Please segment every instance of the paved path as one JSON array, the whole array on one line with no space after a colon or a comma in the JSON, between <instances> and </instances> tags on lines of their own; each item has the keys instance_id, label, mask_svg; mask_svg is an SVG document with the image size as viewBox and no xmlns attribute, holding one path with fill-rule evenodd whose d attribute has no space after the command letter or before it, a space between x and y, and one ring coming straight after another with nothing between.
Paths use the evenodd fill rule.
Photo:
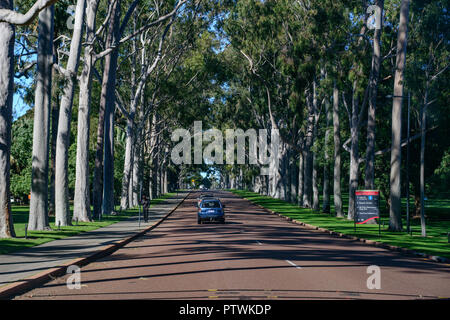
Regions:
<instances>
[{"instance_id":1,"label":"paved path","mask_svg":"<svg viewBox=\"0 0 450 320\"><path fill-rule=\"evenodd\" d=\"M139 220L137 216L96 230L85 232L75 236L57 240L9 254L0 255L0 287L13 282L27 278L47 269L63 265L74 259L89 256L98 251L103 247L114 243L119 240L129 237L157 223L166 215L175 208L186 195L186 192L180 192L175 196L166 200L162 203L151 207L149 210L149 222L145 224L142 220L139 228Z\"/></svg>"},{"instance_id":2,"label":"paved path","mask_svg":"<svg viewBox=\"0 0 450 320\"><path fill-rule=\"evenodd\" d=\"M81 289L71 290L66 287L67 275L20 296L16 299L225 299L432 299L450 297L450 268L444 264L425 261L347 239L334 237L322 232L306 229L267 213L250 202L227 192L217 193L226 205L227 215L227 224L197 224L195 203L197 194L191 194L172 215L155 229L118 250L112 254L81 268ZM368 289L367 284L368 277L367 268L372 265L380 266L381 274L381 289Z\"/></svg>"}]
</instances>

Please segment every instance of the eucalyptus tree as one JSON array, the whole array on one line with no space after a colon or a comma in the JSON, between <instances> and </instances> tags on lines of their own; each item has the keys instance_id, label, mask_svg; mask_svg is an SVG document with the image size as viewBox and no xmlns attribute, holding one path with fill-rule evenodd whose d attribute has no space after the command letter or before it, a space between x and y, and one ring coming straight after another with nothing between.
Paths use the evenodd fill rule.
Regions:
<instances>
[{"instance_id":1,"label":"eucalyptus tree","mask_svg":"<svg viewBox=\"0 0 450 320\"><path fill-rule=\"evenodd\" d=\"M48 215L48 183L49 161L49 150L51 97L53 60L54 7L50 6L39 13L38 36L38 49L35 98L34 115L33 138L32 167L31 195L30 204L30 213L28 227L29 230L43 230L49 228Z\"/></svg>"},{"instance_id":2,"label":"eucalyptus tree","mask_svg":"<svg viewBox=\"0 0 450 320\"><path fill-rule=\"evenodd\" d=\"M252 101L259 101L266 99L267 107L256 113L268 114L271 122L280 129L282 141L292 150L299 155L299 203L307 207L318 206L318 176L313 180L314 166L314 154L311 150L315 139L319 145L323 137L315 137L314 132L318 132L320 121L320 111L325 97L331 95L332 87L328 85L328 93L316 97L314 93L314 78L319 79L322 70L330 71L330 78L335 65L342 64L339 59L348 54L349 37L359 38L351 34L355 26L346 7L355 7L362 12L360 4L356 1L348 1L341 3L329 1L262 2L252 1L239 1L229 17L228 25L225 29L230 36L232 46L247 60L248 80L246 86L251 88L250 92L255 96ZM323 84L320 80L317 85L322 91ZM355 94L361 94L359 89Z\"/></svg>"},{"instance_id":3,"label":"eucalyptus tree","mask_svg":"<svg viewBox=\"0 0 450 320\"><path fill-rule=\"evenodd\" d=\"M326 97L325 104L325 112L326 122L325 127L326 125L324 140L324 146L323 150L324 154L323 185L323 198L322 211L326 213L330 213L330 168L331 160L329 147L331 138L331 131L333 112L330 100L330 97Z\"/></svg>"},{"instance_id":4,"label":"eucalyptus tree","mask_svg":"<svg viewBox=\"0 0 450 320\"><path fill-rule=\"evenodd\" d=\"M136 141L134 133L135 117L139 103L142 102L141 98L147 81L149 77L163 57L163 46L167 33L173 22L175 15L166 26L161 26L162 31L159 39L153 36L148 38L144 37L140 37L143 45L141 56L141 71L140 78L135 88L135 91L131 93L132 97L129 110L127 117L127 126L126 133L127 135L124 168L122 186L121 209L128 209L129 205L130 176L133 168L133 164L138 162L138 152L133 152L133 146ZM151 45L154 40L159 40L157 46L156 53L152 56L147 56L146 51L146 47Z\"/></svg>"},{"instance_id":5,"label":"eucalyptus tree","mask_svg":"<svg viewBox=\"0 0 450 320\"><path fill-rule=\"evenodd\" d=\"M89 178L89 151L90 129L91 103L92 77L95 60L93 55L95 34L96 18L99 0L87 0L86 11L86 44L83 54L83 67L80 75L79 88L79 101L78 110L77 133L76 173L75 189L74 196L74 202L73 217L79 221L87 221L91 219Z\"/></svg>"},{"instance_id":6,"label":"eucalyptus tree","mask_svg":"<svg viewBox=\"0 0 450 320\"><path fill-rule=\"evenodd\" d=\"M288 155L288 148L298 148L299 127L297 120L303 118L301 96L296 86L300 85L303 79L298 73L300 66L304 67L302 76L307 76L307 67L300 65L304 61L294 54L295 43L299 31L299 26L292 15L292 11L299 11L293 4L283 1L279 3L263 3L252 1L239 1L224 28L230 38L231 44L247 65L246 70L248 70L246 77L247 83L243 84L249 88L247 98L251 103L257 114L266 115L264 128L278 130L281 134L279 160L282 166L287 162L283 160ZM275 197L286 198L286 180L282 178L281 172L286 169L272 171L269 178L270 194Z\"/></svg>"},{"instance_id":7,"label":"eucalyptus tree","mask_svg":"<svg viewBox=\"0 0 450 320\"><path fill-rule=\"evenodd\" d=\"M102 93L100 101L100 109L104 111L104 123L99 123L99 127L104 125L103 146L102 150L103 156L103 182L102 205L101 214L110 214L114 209L114 130L115 98L116 77L119 55L119 50L114 50L105 57L105 67L103 71L103 76ZM112 4L111 18L106 41L108 47L113 47L120 41L120 32L121 0L115 0Z\"/></svg>"},{"instance_id":8,"label":"eucalyptus tree","mask_svg":"<svg viewBox=\"0 0 450 320\"><path fill-rule=\"evenodd\" d=\"M0 149L0 238L14 237L15 233L13 225L10 201L10 159L11 137L12 112L14 85L14 40L15 30L13 24L1 21L1 14L0 16L0 145L2 146ZM3 10L13 10L13 1L0 0L0 15Z\"/></svg>"},{"instance_id":9,"label":"eucalyptus tree","mask_svg":"<svg viewBox=\"0 0 450 320\"><path fill-rule=\"evenodd\" d=\"M108 19L103 26L106 28L106 24L109 24L106 33L105 45L110 51L105 55L103 71L101 92L99 108L96 151L94 177L93 192L93 202L94 218L100 217L102 213L110 213L113 209L113 178L110 177L114 174L113 159L113 143L114 131L113 122L114 114L116 75L118 52L116 45L119 41L120 31L120 0L109 1ZM108 194L105 202L104 193L105 189ZM103 159L108 156L107 164ZM104 145L107 140L107 146ZM107 203L105 208L104 203Z\"/></svg>"},{"instance_id":10,"label":"eucalyptus tree","mask_svg":"<svg viewBox=\"0 0 450 320\"><path fill-rule=\"evenodd\" d=\"M143 32L168 20L175 16L180 8L188 1L186 0L180 0L174 3L167 3L168 9L166 13L155 9L156 16L153 20L154 15L151 15L149 20L134 32L124 35L128 21L130 18L139 1L135 0L126 13L122 21L120 21L119 4L115 4L119 0L111 3L111 17L107 34L106 49L96 55L97 59L105 57L103 76L102 92L100 102L99 123L97 133L97 140L95 162L93 194L94 204L94 216L99 216L100 211L107 214L112 212L114 204L114 192L113 187L114 183L114 112L116 104L116 96L115 91L118 54L118 48L125 42L137 36ZM155 6L158 7L158 3L154 3Z\"/></svg>"},{"instance_id":11,"label":"eucalyptus tree","mask_svg":"<svg viewBox=\"0 0 450 320\"><path fill-rule=\"evenodd\" d=\"M375 3L376 8L375 27L373 38L373 47L371 71L369 78L369 98L367 128L366 156L365 171L365 189L374 189L374 164L375 142L375 135L376 123L375 119L378 87L381 69L382 58L381 51L381 35L383 26L383 22L384 0L376 0Z\"/></svg>"},{"instance_id":12,"label":"eucalyptus tree","mask_svg":"<svg viewBox=\"0 0 450 320\"><path fill-rule=\"evenodd\" d=\"M348 113L350 130L350 138L346 141L350 143L350 148L345 148L350 154L349 179L349 196L348 213L347 218L353 221L355 213L355 193L358 187L359 177L360 154L359 149L360 126L362 122L362 118L367 100L368 88L364 92L363 85L365 79L363 71L364 63L362 57L364 57L367 49L367 43L366 38L368 14L366 10L367 6L367 1L363 1L362 5L355 7L362 12L362 17L355 18L359 22L354 29L359 31L350 34L350 49L346 58L348 59L348 81L352 85L348 85L351 97L351 106L349 106L343 91L342 99ZM360 96L364 96L363 100ZM356 40L351 38L356 37Z\"/></svg>"},{"instance_id":13,"label":"eucalyptus tree","mask_svg":"<svg viewBox=\"0 0 450 320\"><path fill-rule=\"evenodd\" d=\"M389 229L393 231L402 231L401 203L401 186L400 182L401 166L401 134L402 114L404 79L404 73L406 60L407 38L409 11L410 0L402 0L400 8L400 18L398 30L397 45L397 51L393 95L392 120L391 155L390 186L390 196Z\"/></svg>"},{"instance_id":14,"label":"eucalyptus tree","mask_svg":"<svg viewBox=\"0 0 450 320\"><path fill-rule=\"evenodd\" d=\"M69 189L68 184L68 156L70 140L70 128L72 117L72 109L80 57L81 53L81 49L84 27L84 20L86 4L86 0L78 0L75 11L75 17L74 28L70 46L70 50L67 65L64 72L66 73L66 81L61 101L58 123L58 132L56 146L56 152L55 189L59 191L55 193L55 223L59 226L65 226L70 225Z\"/></svg>"},{"instance_id":15,"label":"eucalyptus tree","mask_svg":"<svg viewBox=\"0 0 450 320\"><path fill-rule=\"evenodd\" d=\"M336 84L336 81L334 81L333 92L333 129L334 151L334 158L333 181L333 191L334 197L333 197L335 213L337 217L344 217L342 209L341 179L341 138L340 127L339 104L339 91Z\"/></svg>"},{"instance_id":16,"label":"eucalyptus tree","mask_svg":"<svg viewBox=\"0 0 450 320\"><path fill-rule=\"evenodd\" d=\"M409 51L405 73L406 85L412 106L413 113L416 112L416 131L420 136L420 143L411 146L412 151L420 156L412 156L417 160L408 167L414 170L412 182L415 187L416 200L416 215L421 217L421 230L422 236L426 236L425 212L425 180L430 177L439 163L446 147L448 139L443 140L438 137L447 137L446 126L448 109L442 101L448 93L448 73L450 68L449 57L449 21L446 12L449 2L434 2L412 3L410 7L412 11L408 44Z\"/></svg>"},{"instance_id":17,"label":"eucalyptus tree","mask_svg":"<svg viewBox=\"0 0 450 320\"><path fill-rule=\"evenodd\" d=\"M121 200L121 208L126 208L137 205L140 186L142 181L142 148L145 142L142 136L148 118L152 113L156 120L159 106L174 100L174 93L165 92L164 87L167 80L173 76L174 71L185 58L185 54L192 49L193 41L203 29L199 30L197 24L199 8L197 3L187 4L169 19L155 28L152 33L145 32L140 36L140 41L133 44L132 55L130 71L140 76L136 80L132 74L131 77L133 90L129 93L129 108L119 105L122 114L126 119L126 144L122 183ZM150 149L158 155L166 154L162 145L154 142L159 139L154 139L150 137L151 144ZM165 177L167 165L161 165L157 171L161 171L164 179L158 179L162 182L166 181ZM150 135L159 135L158 130L150 130ZM138 66L137 61L140 61L140 72L137 72ZM153 129L167 126L153 126ZM172 110L169 104L168 111ZM164 185L163 191L168 188ZM167 139L160 141L166 143ZM127 99L119 99L123 102Z\"/></svg>"},{"instance_id":18,"label":"eucalyptus tree","mask_svg":"<svg viewBox=\"0 0 450 320\"><path fill-rule=\"evenodd\" d=\"M44 24L42 20L46 20L46 26L49 27L49 18L53 9L46 9L58 0L37 1L24 15L13 10L13 1L3 0L0 3L0 62L1 63L0 74L0 142L3 146L0 151L0 237L13 237L15 234L12 222L10 202L10 158L11 136L12 106L14 87L13 77L14 75L14 40L15 32L14 25L25 25L29 24L43 11L39 32L43 32ZM46 190L47 179L43 177L44 182L39 185L44 189L36 188L40 191L34 195L35 212L39 222L30 227L41 228L46 227L47 203L47 199L42 198L47 195ZM50 60L44 58L43 54L48 52L42 42L46 42L48 46L48 41L42 40L39 49L40 58L39 62L42 69L48 70L48 66L51 68ZM45 160L47 159L47 171L48 169L48 154L42 158L43 166L39 168L44 171L39 173L45 173ZM39 94L45 93L40 89ZM38 137L40 138L45 137L45 135Z\"/></svg>"}]
</instances>

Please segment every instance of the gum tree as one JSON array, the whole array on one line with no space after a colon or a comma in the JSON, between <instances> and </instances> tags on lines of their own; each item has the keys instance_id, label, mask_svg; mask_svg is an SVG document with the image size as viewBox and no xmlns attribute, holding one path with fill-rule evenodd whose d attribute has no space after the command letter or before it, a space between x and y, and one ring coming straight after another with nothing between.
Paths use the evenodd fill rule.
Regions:
<instances>
[{"instance_id":1,"label":"gum tree","mask_svg":"<svg viewBox=\"0 0 450 320\"><path fill-rule=\"evenodd\" d=\"M26 25L31 23L38 14L56 2L58 0L38 1L24 14L19 13L13 10L13 0L0 0L0 238L15 237L11 212L10 197L10 159L11 137L12 109L14 86L14 49L15 25ZM46 221L42 221L42 227ZM46 214L46 211L40 213Z\"/></svg>"},{"instance_id":2,"label":"gum tree","mask_svg":"<svg viewBox=\"0 0 450 320\"><path fill-rule=\"evenodd\" d=\"M68 189L68 155L70 139L70 129L73 100L75 91L76 79L80 58L86 2L86 0L78 0L76 5L74 29L71 42L69 56L65 72L67 73L66 80L61 101L58 124L58 132L56 146L55 190L59 190L55 194L55 224L62 226L70 225L69 216L70 211Z\"/></svg>"},{"instance_id":3,"label":"gum tree","mask_svg":"<svg viewBox=\"0 0 450 320\"><path fill-rule=\"evenodd\" d=\"M392 119L391 154L390 187L390 196L389 229L393 231L402 231L401 206L401 186L400 182L401 154L401 132L402 116L401 112L403 103L404 73L406 61L407 38L409 9L410 0L402 0L400 8L400 18L397 41L397 50L393 96Z\"/></svg>"}]
</instances>

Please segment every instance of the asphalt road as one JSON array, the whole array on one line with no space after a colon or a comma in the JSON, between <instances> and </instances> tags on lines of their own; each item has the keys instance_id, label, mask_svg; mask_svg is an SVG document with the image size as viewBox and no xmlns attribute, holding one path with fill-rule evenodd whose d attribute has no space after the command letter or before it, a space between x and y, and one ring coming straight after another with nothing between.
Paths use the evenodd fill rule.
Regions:
<instances>
[{"instance_id":1,"label":"asphalt road","mask_svg":"<svg viewBox=\"0 0 450 320\"><path fill-rule=\"evenodd\" d=\"M226 204L226 224L197 224L195 203L198 193L192 193L168 219L152 231L125 246L109 256L81 268L81 289L68 289L66 283L69 276L59 278L21 296L16 299L176 299L430 299L450 297L450 267L445 264L426 261L347 239L339 238L318 231L305 229L266 212L247 201L227 192L213 192ZM380 289L368 289L367 282L369 276L368 267L374 265L380 268Z\"/></svg>"}]
</instances>

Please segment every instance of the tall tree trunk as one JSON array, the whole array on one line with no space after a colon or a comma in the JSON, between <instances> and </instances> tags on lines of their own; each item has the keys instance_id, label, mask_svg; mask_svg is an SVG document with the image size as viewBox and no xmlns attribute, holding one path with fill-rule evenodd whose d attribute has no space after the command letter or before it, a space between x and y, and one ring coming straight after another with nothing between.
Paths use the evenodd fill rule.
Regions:
<instances>
[{"instance_id":1,"label":"tall tree trunk","mask_svg":"<svg viewBox=\"0 0 450 320\"><path fill-rule=\"evenodd\" d=\"M351 130L351 143L350 156L349 189L349 196L348 215L347 217L349 220L353 220L355 215L355 193L358 187L359 171L359 123L358 119L359 113L359 101L358 96L356 91L357 87L357 81L355 80L353 84L352 103Z\"/></svg>"},{"instance_id":2,"label":"tall tree trunk","mask_svg":"<svg viewBox=\"0 0 450 320\"><path fill-rule=\"evenodd\" d=\"M355 216L355 193L358 187L359 173L359 127L360 123L359 108L359 99L357 90L358 86L358 79L353 79L352 96L352 112L350 121L351 139L349 178L349 190L348 219L353 220ZM358 42L359 47L362 43L367 27L368 14L366 12L363 18L363 24L360 30ZM362 75L362 67L355 63L354 67L359 77ZM363 7L367 8L368 0L363 0ZM362 55L366 51L363 49L358 49Z\"/></svg>"},{"instance_id":3,"label":"tall tree trunk","mask_svg":"<svg viewBox=\"0 0 450 320\"><path fill-rule=\"evenodd\" d=\"M140 142L140 136L136 137L137 141L136 142L136 147L134 148L133 163L133 170L132 175L133 177L131 185L131 203L133 207L137 207L140 200L139 195L140 197L141 175L141 160L142 154Z\"/></svg>"},{"instance_id":4,"label":"tall tree trunk","mask_svg":"<svg viewBox=\"0 0 450 320\"><path fill-rule=\"evenodd\" d=\"M115 106L114 102L115 98L115 93L110 90L105 108L105 131L104 152L103 191L102 214L109 215L114 211L114 122ZM116 78L115 71L111 71L109 85L111 87L115 87ZM116 67L117 61L117 54L114 58L115 62L113 67ZM117 53L117 50L113 51Z\"/></svg>"},{"instance_id":5,"label":"tall tree trunk","mask_svg":"<svg viewBox=\"0 0 450 320\"><path fill-rule=\"evenodd\" d=\"M76 5L74 30L71 42L70 51L66 69L71 74L66 80L60 107L58 125L58 133L56 151L55 187L58 191L55 195L55 223L60 226L66 226L70 224L69 187L68 156L70 141L70 126L72 118L72 111L74 94L81 51L81 46L83 35L83 30L86 0L78 0Z\"/></svg>"},{"instance_id":6,"label":"tall tree trunk","mask_svg":"<svg viewBox=\"0 0 450 320\"><path fill-rule=\"evenodd\" d=\"M121 206L120 204L121 210L125 210L134 205L130 201L131 195L130 190L132 186L131 179L132 181L132 175L133 167L135 160L135 150L134 127L134 118L135 110L133 106L133 110L130 110L130 114L128 120L127 118L126 137L124 166L123 173L122 183ZM134 105L133 101L131 105Z\"/></svg>"},{"instance_id":7,"label":"tall tree trunk","mask_svg":"<svg viewBox=\"0 0 450 320\"><path fill-rule=\"evenodd\" d=\"M313 184L312 186L313 166L313 153L311 149L313 145L314 140L314 121L315 117L313 104L310 98L311 97L307 98L308 112L307 126L306 139L304 151L304 185L303 206L306 208L312 208Z\"/></svg>"},{"instance_id":8,"label":"tall tree trunk","mask_svg":"<svg viewBox=\"0 0 450 320\"><path fill-rule=\"evenodd\" d=\"M150 127L150 137L149 141L150 147L150 158L149 165L150 169L149 178L149 191L150 199L153 199L155 196L155 187L156 183L155 176L155 162L156 140L156 127L157 121L156 116L156 112L153 112Z\"/></svg>"},{"instance_id":9,"label":"tall tree trunk","mask_svg":"<svg viewBox=\"0 0 450 320\"><path fill-rule=\"evenodd\" d=\"M134 121L136 110L136 95L135 97L136 89L136 83L137 61L136 57L137 53L137 39L136 37L132 39L132 49L134 53L132 57L131 69L131 97L129 113L127 119L126 134L125 153L123 173L122 183L121 202L120 206L121 210L125 210L133 206L131 199L131 195L130 191L132 184L130 183L132 170L132 167L134 160L133 156L135 143L134 138ZM136 28L136 15L134 15L134 32ZM142 48L143 52L146 48Z\"/></svg>"},{"instance_id":10,"label":"tall tree trunk","mask_svg":"<svg viewBox=\"0 0 450 320\"><path fill-rule=\"evenodd\" d=\"M282 166L283 164L282 162L286 152L286 149L283 142L276 140L276 135L275 137L274 132L279 132L279 128L277 123L273 115L272 110L271 94L268 86L264 84L265 88L267 97L267 104L269 112L270 119L271 137L271 154L269 166L269 171L270 175L267 177L269 181L269 186L268 191L270 196L274 198L280 198L280 184L282 184L282 177L280 173L280 162ZM275 152L273 151L278 150Z\"/></svg>"},{"instance_id":11,"label":"tall tree trunk","mask_svg":"<svg viewBox=\"0 0 450 320\"><path fill-rule=\"evenodd\" d=\"M103 197L103 183L102 179L103 173L103 159L104 137L104 123L105 111L106 95L108 79L107 75L108 75L110 64L111 55L107 55L105 59L105 66L103 74L101 96L99 107L96 146L94 174L93 187L93 213L94 219L99 219L101 215L101 208Z\"/></svg>"},{"instance_id":12,"label":"tall tree trunk","mask_svg":"<svg viewBox=\"0 0 450 320\"><path fill-rule=\"evenodd\" d=\"M136 145L134 153L133 179L132 186L132 195L131 199L134 207L138 205L141 200L142 194L140 194L141 185L144 183L143 175L144 167L143 165L144 161L144 145L142 137L142 127L138 127L135 134L136 138ZM139 120L144 122L144 110L145 98L144 96L145 84L140 97Z\"/></svg>"},{"instance_id":13,"label":"tall tree trunk","mask_svg":"<svg viewBox=\"0 0 450 320\"><path fill-rule=\"evenodd\" d=\"M15 29L13 25L8 23L0 23L0 238L6 238L15 237L15 234L12 217L10 201L10 161L11 139L12 112L14 89L14 51ZM13 9L13 0L0 0L0 9Z\"/></svg>"},{"instance_id":14,"label":"tall tree trunk","mask_svg":"<svg viewBox=\"0 0 450 320\"><path fill-rule=\"evenodd\" d=\"M54 216L55 212L55 187L56 149L56 144L58 128L58 119L60 99L59 98L59 92L57 92L57 82L53 81L52 86L52 94L53 100L51 106L51 126L50 149L51 156L50 165L50 180L49 211L49 216ZM53 50L54 58L56 55L56 48L54 43ZM52 77L53 79L56 72L54 68Z\"/></svg>"},{"instance_id":15,"label":"tall tree trunk","mask_svg":"<svg viewBox=\"0 0 450 320\"><path fill-rule=\"evenodd\" d=\"M100 218L103 199L103 186L104 182L102 178L103 176L103 164L104 160L103 158L104 146L105 124L105 109L109 84L109 74L112 67L112 55L110 54L105 57L102 81L102 85L98 115L98 121L96 145L93 190L93 211L94 219ZM112 26L110 25L108 32L106 43L111 46L113 34Z\"/></svg>"},{"instance_id":16,"label":"tall tree trunk","mask_svg":"<svg viewBox=\"0 0 450 320\"><path fill-rule=\"evenodd\" d=\"M134 175L133 168L135 166L133 166L130 173L128 187L127 195L128 203L128 207L126 208L132 208L133 206L133 201L132 197L133 191L133 173ZM132 153L132 159L131 161L134 165L134 150ZM123 210L122 206L121 205L121 210Z\"/></svg>"},{"instance_id":17,"label":"tall tree trunk","mask_svg":"<svg viewBox=\"0 0 450 320\"><path fill-rule=\"evenodd\" d=\"M327 128L325 132L324 155L325 165L324 163L323 177L324 175L323 184L323 201L322 210L325 214L330 212L330 186L329 169L330 159L328 147L328 142L330 138L330 133L331 129L330 128L332 121L332 112L330 102L328 99L325 101L326 113L326 126Z\"/></svg>"},{"instance_id":18,"label":"tall tree trunk","mask_svg":"<svg viewBox=\"0 0 450 320\"><path fill-rule=\"evenodd\" d=\"M143 153L143 146L141 136L141 128L135 128L134 137L135 142L135 146L133 152L133 161L132 178L130 191L131 191L130 197L129 197L131 205L134 207L138 206L141 200L142 196L142 185L143 181L141 173L141 164ZM139 117L138 121L144 121L143 117L143 108L144 100L145 86L146 80L144 80L144 84L142 88L142 92L138 94L140 94L139 113ZM145 65L145 55L146 51L142 49L141 56L141 65ZM139 13L135 12L134 17L134 31L136 28L136 22L138 14ZM136 42L132 45L135 46Z\"/></svg>"},{"instance_id":19,"label":"tall tree trunk","mask_svg":"<svg viewBox=\"0 0 450 320\"><path fill-rule=\"evenodd\" d=\"M164 193L168 193L169 192L168 179L168 169L166 164L164 172Z\"/></svg>"},{"instance_id":20,"label":"tall tree trunk","mask_svg":"<svg viewBox=\"0 0 450 320\"><path fill-rule=\"evenodd\" d=\"M271 157L270 167L270 171L271 175L269 177L271 180L271 185L272 191L271 196L274 198L285 200L286 190L286 181L282 173L285 167L286 163L285 159L286 153L286 144L279 140L278 146L274 146L279 148L277 154L278 159L274 156ZM272 146L275 142L271 142ZM278 166L275 164L278 163Z\"/></svg>"},{"instance_id":21,"label":"tall tree trunk","mask_svg":"<svg viewBox=\"0 0 450 320\"><path fill-rule=\"evenodd\" d=\"M315 211L319 211L320 207L319 200L319 192L318 183L319 185L318 176L318 172L317 155L315 151L313 153L313 167L312 178L313 198L313 202L312 209ZM319 116L317 96L317 80L315 79L313 83L313 102L314 122L313 137L313 141L316 141L318 129L318 124Z\"/></svg>"},{"instance_id":22,"label":"tall tree trunk","mask_svg":"<svg viewBox=\"0 0 450 320\"><path fill-rule=\"evenodd\" d=\"M303 182L304 180L303 189L303 207L306 208L312 208L312 182L313 166L312 164L313 160L313 156L312 152L308 151L304 152L304 167Z\"/></svg>"},{"instance_id":23,"label":"tall tree trunk","mask_svg":"<svg viewBox=\"0 0 450 320\"><path fill-rule=\"evenodd\" d=\"M290 160L289 169L290 182L291 180L290 189L290 202L295 203L296 201L296 197L297 193L298 183L297 179L298 177L296 161L295 153L292 149Z\"/></svg>"},{"instance_id":24,"label":"tall tree trunk","mask_svg":"<svg viewBox=\"0 0 450 320\"><path fill-rule=\"evenodd\" d=\"M382 19L381 17L381 28L374 31L373 50L371 72L369 82L369 99L368 114L367 133L366 156L365 179L365 189L374 189L374 164L375 142L375 134L376 124L375 119L377 95L379 80L381 65L381 47ZM375 4L380 8L380 14L382 18L384 7L384 0L377 0Z\"/></svg>"},{"instance_id":25,"label":"tall tree trunk","mask_svg":"<svg viewBox=\"0 0 450 320\"><path fill-rule=\"evenodd\" d=\"M242 167L239 167L239 189L242 190L243 188L243 172Z\"/></svg>"},{"instance_id":26,"label":"tall tree trunk","mask_svg":"<svg viewBox=\"0 0 450 320\"><path fill-rule=\"evenodd\" d=\"M285 158L285 163L286 161L285 167L283 171L283 181L284 179L286 185L285 200L289 202L291 201L291 187L292 183L291 168L291 153L289 147L288 150L287 154Z\"/></svg>"},{"instance_id":27,"label":"tall tree trunk","mask_svg":"<svg viewBox=\"0 0 450 320\"><path fill-rule=\"evenodd\" d=\"M333 183L334 203L335 213L337 217L344 217L342 209L341 181L341 142L340 129L339 106L339 91L335 83L333 91L333 120L334 142L334 166Z\"/></svg>"},{"instance_id":28,"label":"tall tree trunk","mask_svg":"<svg viewBox=\"0 0 450 320\"><path fill-rule=\"evenodd\" d=\"M45 230L49 229L48 214L48 183L49 161L49 132L51 101L53 50L54 12L54 4L39 13L39 19L38 28L39 32L38 39L38 57L36 79L34 119L33 136L32 165L31 197L28 230Z\"/></svg>"},{"instance_id":29,"label":"tall tree trunk","mask_svg":"<svg viewBox=\"0 0 450 320\"><path fill-rule=\"evenodd\" d=\"M424 103L423 107L421 109L421 137L420 160L420 200L421 234L422 237L426 237L426 232L425 209L425 151L426 129L426 112L428 101L428 84L425 92Z\"/></svg>"},{"instance_id":30,"label":"tall tree trunk","mask_svg":"<svg viewBox=\"0 0 450 320\"><path fill-rule=\"evenodd\" d=\"M163 194L162 185L162 175L163 165L161 161L160 156L158 157L158 162L157 179L157 197L159 197Z\"/></svg>"},{"instance_id":31,"label":"tall tree trunk","mask_svg":"<svg viewBox=\"0 0 450 320\"><path fill-rule=\"evenodd\" d=\"M80 88L78 114L77 129L77 143L76 166L76 173L73 216L79 221L87 221L91 220L89 177L89 151L90 129L91 99L92 70L94 61L90 51L93 46L87 45L84 50L84 63L80 78ZM86 15L86 42L91 43L95 35L96 16L99 0L87 0Z\"/></svg>"},{"instance_id":32,"label":"tall tree trunk","mask_svg":"<svg viewBox=\"0 0 450 320\"><path fill-rule=\"evenodd\" d=\"M253 192L255 192L261 194L261 176L253 176L252 182Z\"/></svg>"},{"instance_id":33,"label":"tall tree trunk","mask_svg":"<svg viewBox=\"0 0 450 320\"><path fill-rule=\"evenodd\" d=\"M161 154L160 147L161 149L160 142L160 137L159 135L156 139L156 148L155 171L155 191L156 197L159 197L161 194L161 188L160 190L161 183L160 178L161 162L160 158L161 160L160 152ZM158 121L158 116L157 119Z\"/></svg>"},{"instance_id":34,"label":"tall tree trunk","mask_svg":"<svg viewBox=\"0 0 450 320\"><path fill-rule=\"evenodd\" d=\"M319 211L320 207L319 200L318 176L317 161L317 157L315 153L313 153L313 173L312 177L313 197L313 202L312 209L315 211Z\"/></svg>"},{"instance_id":35,"label":"tall tree trunk","mask_svg":"<svg viewBox=\"0 0 450 320\"><path fill-rule=\"evenodd\" d=\"M231 177L230 182L230 188L232 189L236 189L235 180L235 178L234 173Z\"/></svg>"},{"instance_id":36,"label":"tall tree trunk","mask_svg":"<svg viewBox=\"0 0 450 320\"><path fill-rule=\"evenodd\" d=\"M149 198L151 201L154 197L154 191L153 174L153 170L154 169L150 168L149 173L149 187L148 185L149 191Z\"/></svg>"},{"instance_id":37,"label":"tall tree trunk","mask_svg":"<svg viewBox=\"0 0 450 320\"><path fill-rule=\"evenodd\" d=\"M105 59L105 68L103 76L103 82L107 85L101 100L101 105L104 105L104 136L103 145L104 149L103 160L103 182L102 205L101 213L106 215L111 214L114 209L114 121L116 73L118 56L118 50L114 50L108 55L109 59ZM120 16L120 10L121 2L118 0L113 5L113 9L111 15L110 27L108 31L108 45L112 46L119 42Z\"/></svg>"},{"instance_id":38,"label":"tall tree trunk","mask_svg":"<svg viewBox=\"0 0 450 320\"><path fill-rule=\"evenodd\" d=\"M408 21L410 0L402 0L400 11L400 18L397 42L397 49L396 66L394 82L393 104L392 113L392 134L390 184L390 212L389 229L392 231L402 231L401 208L401 157L401 124L402 118L401 113L403 101L404 72L406 61L407 33L407 25Z\"/></svg>"},{"instance_id":39,"label":"tall tree trunk","mask_svg":"<svg viewBox=\"0 0 450 320\"><path fill-rule=\"evenodd\" d=\"M298 177L298 199L297 197L298 204L299 206L303 206L304 186L304 159L303 152L300 152L299 155Z\"/></svg>"}]
</instances>

